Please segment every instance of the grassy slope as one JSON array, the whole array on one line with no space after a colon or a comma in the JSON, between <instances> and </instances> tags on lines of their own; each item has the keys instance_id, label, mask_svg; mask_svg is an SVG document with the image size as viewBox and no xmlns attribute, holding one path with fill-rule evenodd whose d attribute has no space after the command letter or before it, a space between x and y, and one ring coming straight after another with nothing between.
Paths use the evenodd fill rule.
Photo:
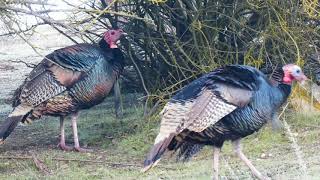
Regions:
<instances>
[{"instance_id":1,"label":"grassy slope","mask_svg":"<svg viewBox=\"0 0 320 180\"><path fill-rule=\"evenodd\" d=\"M142 119L142 108L140 104L133 103L137 96L133 94L125 96L124 117L121 121L114 118L112 101L110 97L105 103L87 111L82 111L79 123L80 140L83 146L94 148L94 153L62 152L54 146L58 143L59 121L54 118L45 118L41 121L36 122L29 126L19 126L4 145L0 147L0 156L9 156L22 157L34 154L51 170L52 175L46 175L37 169L32 160L1 159L0 168L0 179L82 179L200 179L210 179L212 171L212 153L209 146L188 163L176 163L174 158L167 154L158 166L145 174L139 172L144 157L151 145L158 129L158 118L147 120ZM262 173L278 179L300 179L301 171L293 149L287 135L283 129L274 133L268 125L261 131L245 139L243 143L244 151ZM302 114L292 113L286 117L298 142L304 155L304 160L307 164L309 179L317 179L320 175L320 155L318 151L319 143L318 138L320 133L319 124L319 114ZM221 175L230 179L253 179L247 168L233 155L230 143L225 144L221 159ZM64 161L52 160L55 158L102 161L102 163L71 161ZM67 126L67 133L68 143L72 143L71 127ZM122 163L119 167L108 163ZM260 158L263 152L267 157ZM134 166L124 166L126 164Z\"/></svg>"}]
</instances>

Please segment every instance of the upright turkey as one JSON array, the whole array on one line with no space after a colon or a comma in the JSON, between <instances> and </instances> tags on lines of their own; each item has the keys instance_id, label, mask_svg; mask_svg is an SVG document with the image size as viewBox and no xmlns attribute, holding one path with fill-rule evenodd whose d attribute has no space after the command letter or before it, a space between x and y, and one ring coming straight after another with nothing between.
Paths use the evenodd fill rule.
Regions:
<instances>
[{"instance_id":1,"label":"upright turkey","mask_svg":"<svg viewBox=\"0 0 320 180\"><path fill-rule=\"evenodd\" d=\"M187 159L199 151L205 145L209 145L213 146L214 152L214 178L218 180L218 175L219 153L221 148L226 140L231 140L234 146L234 149L239 158L245 162L255 176L260 179L266 179L252 164L241 151L240 142L241 139L257 131L268 121L274 121L277 117L277 112L281 106L287 99L290 94L293 81L304 81L306 77L298 65L288 64L275 74L272 82L261 72L253 67L241 65L232 65L219 68L197 79L178 92L166 105L161 113L162 118L160 131L151 150L145 159L143 172L154 166L160 159L163 153L167 150L171 150L178 151L178 157L182 159Z\"/></svg>"},{"instance_id":2,"label":"upright turkey","mask_svg":"<svg viewBox=\"0 0 320 180\"><path fill-rule=\"evenodd\" d=\"M107 96L123 69L124 63L124 58L122 52L117 47L116 43L123 34L123 30L119 29L113 29L106 32L98 44L88 44L86 43L74 45L59 49L49 54L33 69L24 82L14 93L13 102L13 110L2 124L0 131L0 142L3 142L15 128L19 122L30 122L35 119L39 119L42 115L56 116L60 117L60 123L61 137L59 147L64 150L72 150L73 148L69 147L65 144L64 121L65 117L71 114L73 134L74 136L74 149L77 151L86 151L79 144L77 126L78 112L83 109L87 109L102 102L105 97Z\"/></svg>"}]
</instances>

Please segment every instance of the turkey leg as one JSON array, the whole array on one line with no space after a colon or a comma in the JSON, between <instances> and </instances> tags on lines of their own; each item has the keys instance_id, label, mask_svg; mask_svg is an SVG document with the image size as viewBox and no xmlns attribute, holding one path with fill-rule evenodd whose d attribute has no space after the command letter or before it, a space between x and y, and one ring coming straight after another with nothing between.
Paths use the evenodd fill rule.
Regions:
<instances>
[{"instance_id":1,"label":"turkey leg","mask_svg":"<svg viewBox=\"0 0 320 180\"><path fill-rule=\"evenodd\" d=\"M240 140L239 138L238 140L236 140L232 142L233 144L236 155L247 165L252 172L254 176L256 176L258 179L263 180L267 180L271 179L269 177L265 177L255 168L251 162L243 153L241 149Z\"/></svg>"},{"instance_id":2,"label":"turkey leg","mask_svg":"<svg viewBox=\"0 0 320 180\"><path fill-rule=\"evenodd\" d=\"M76 112L72 114L71 118L72 122L72 126L74 139L74 149L79 152L90 152L93 150L81 148L79 142L78 136L77 125L77 120L79 116L79 114L80 113Z\"/></svg>"},{"instance_id":3,"label":"turkey leg","mask_svg":"<svg viewBox=\"0 0 320 180\"><path fill-rule=\"evenodd\" d=\"M60 132L61 130L60 137L60 143L58 144L58 148L59 146L62 150L66 151L70 151L74 149L73 148L69 146L68 147L65 143L65 137L64 122L64 118L65 118L64 116L60 116Z\"/></svg>"},{"instance_id":4,"label":"turkey leg","mask_svg":"<svg viewBox=\"0 0 320 180\"><path fill-rule=\"evenodd\" d=\"M219 178L219 160L220 148L216 147L214 147L213 150L214 151L213 158L213 166L214 174L213 178L214 180L218 180Z\"/></svg>"}]
</instances>

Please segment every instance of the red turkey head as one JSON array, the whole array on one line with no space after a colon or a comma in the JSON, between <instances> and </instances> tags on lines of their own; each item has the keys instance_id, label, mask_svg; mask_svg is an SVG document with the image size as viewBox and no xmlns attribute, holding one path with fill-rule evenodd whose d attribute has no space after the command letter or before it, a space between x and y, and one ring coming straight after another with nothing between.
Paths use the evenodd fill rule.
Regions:
<instances>
[{"instance_id":1,"label":"red turkey head","mask_svg":"<svg viewBox=\"0 0 320 180\"><path fill-rule=\"evenodd\" d=\"M109 44L110 48L118 48L117 44L116 43L121 37L124 33L125 32L121 29L112 29L105 32L104 36L104 40Z\"/></svg>"},{"instance_id":2,"label":"red turkey head","mask_svg":"<svg viewBox=\"0 0 320 180\"><path fill-rule=\"evenodd\" d=\"M300 67L294 64L288 64L284 66L283 65L283 69L282 67L284 73L283 82L287 84L292 84L292 82L296 80L296 81L301 82L307 80L307 78L302 71Z\"/></svg>"}]
</instances>

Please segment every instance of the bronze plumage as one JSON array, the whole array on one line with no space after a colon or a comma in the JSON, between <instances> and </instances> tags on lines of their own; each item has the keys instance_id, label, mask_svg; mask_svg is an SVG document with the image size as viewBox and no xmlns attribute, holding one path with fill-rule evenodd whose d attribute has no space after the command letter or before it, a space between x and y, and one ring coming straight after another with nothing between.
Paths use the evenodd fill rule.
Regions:
<instances>
[{"instance_id":1,"label":"bronze plumage","mask_svg":"<svg viewBox=\"0 0 320 180\"><path fill-rule=\"evenodd\" d=\"M70 46L56 50L47 56L33 69L24 82L14 93L13 102L13 110L0 128L0 137L2 141L7 138L20 121L30 123L32 120L37 119L44 115L57 116L61 116L61 136L60 147L65 150L69 149L65 146L64 131L64 117L71 114L74 133L75 149L81 151L78 140L76 122L78 115L78 111L82 109L87 109L102 102L109 93L120 74L123 68L124 59L121 51L116 47L115 43L121 36L123 32L120 28L119 30L109 30L105 35L109 38L103 38L97 45L93 44L81 44ZM110 48L108 44L113 44L114 48Z\"/></svg>"}]
</instances>

